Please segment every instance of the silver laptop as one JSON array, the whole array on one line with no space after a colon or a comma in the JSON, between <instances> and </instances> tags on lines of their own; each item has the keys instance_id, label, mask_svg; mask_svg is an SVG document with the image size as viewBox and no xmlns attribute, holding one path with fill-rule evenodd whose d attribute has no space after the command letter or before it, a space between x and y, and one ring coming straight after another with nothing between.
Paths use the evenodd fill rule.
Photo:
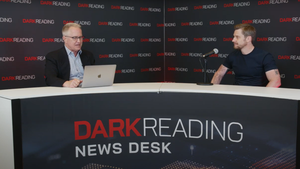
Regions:
<instances>
[{"instance_id":1,"label":"silver laptop","mask_svg":"<svg viewBox=\"0 0 300 169\"><path fill-rule=\"evenodd\" d=\"M95 87L107 86L111 86L113 84L115 75L116 67L116 65L88 65L90 66L85 66L83 78L83 81L81 85L82 88Z\"/></svg>"}]
</instances>

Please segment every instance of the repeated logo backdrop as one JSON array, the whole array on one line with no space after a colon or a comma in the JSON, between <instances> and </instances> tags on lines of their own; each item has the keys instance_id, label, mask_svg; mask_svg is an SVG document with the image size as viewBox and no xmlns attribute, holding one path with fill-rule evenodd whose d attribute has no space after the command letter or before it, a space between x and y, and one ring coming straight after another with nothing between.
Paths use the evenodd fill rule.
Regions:
<instances>
[{"instance_id":1,"label":"repeated logo backdrop","mask_svg":"<svg viewBox=\"0 0 300 169\"><path fill-rule=\"evenodd\" d=\"M61 32L63 25L70 22L79 23L82 27L84 38L83 48L92 52L96 60L96 64L117 64L115 82L150 82L163 81L163 56L157 56L157 53L163 53L163 27L157 27L157 23L163 23L163 3L161 0L147 1L129 0L125 1L117 0L74 0L70 1L66 0L58 1L22 0L0 0L0 73L1 81L0 89L26 87L45 86L44 73L45 55L49 52L63 47L63 42Z\"/></svg>"},{"instance_id":2,"label":"repeated logo backdrop","mask_svg":"<svg viewBox=\"0 0 300 169\"><path fill-rule=\"evenodd\" d=\"M240 23L249 23L255 26L257 30L257 37L254 45L272 53L277 63L282 79L282 87L293 88L300 88L300 54L298 46L300 45L300 16L298 10L300 6L300 0L268 0L264 1L210 0L203 0L199 1L193 0L156 0L148 1L128 0L124 1L118 0L94 0L50 1L28 0L0 0L0 89L27 87L44 86L44 63L46 54L63 46L63 42L61 38L61 29L64 24L74 22L81 24L85 38L83 48L93 52L97 64L117 64L115 83L124 82L186 82L191 83L203 81L203 59L200 64L199 60L203 54L215 48L219 49L219 53L211 56L207 59L207 68L208 82L212 78L213 74L228 55L233 49L232 41L233 25ZM223 80L222 84L232 84L234 80L234 72L228 71Z\"/></svg>"},{"instance_id":3,"label":"repeated logo backdrop","mask_svg":"<svg viewBox=\"0 0 300 169\"><path fill-rule=\"evenodd\" d=\"M300 88L300 49L300 16L299 12L300 4L300 0L269 0L263 1L253 0L249 1L231 0L203 0L199 1L193 0L165 0L165 7L166 12L165 19L166 44L165 48L166 52L166 81L187 82L203 82L203 69L199 61L201 55L215 48L219 49L219 53L211 56L207 60L207 70L208 80L210 81L214 73L224 61L228 54L233 51L232 38L235 24L244 23L251 23L257 30L257 36L255 46L270 52L274 57L281 74L282 82L282 87L293 88ZM232 84L234 80L234 72L228 71L224 77L222 83L228 84ZM204 67L204 62L202 59L202 64Z\"/></svg>"}]
</instances>

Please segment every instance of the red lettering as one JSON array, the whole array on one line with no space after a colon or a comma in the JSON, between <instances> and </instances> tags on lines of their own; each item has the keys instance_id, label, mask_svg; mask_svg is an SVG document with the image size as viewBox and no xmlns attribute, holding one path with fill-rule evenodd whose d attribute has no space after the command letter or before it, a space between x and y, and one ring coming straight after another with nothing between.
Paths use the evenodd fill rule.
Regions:
<instances>
[{"instance_id":1,"label":"red lettering","mask_svg":"<svg viewBox=\"0 0 300 169\"><path fill-rule=\"evenodd\" d=\"M119 38L112 38L112 42L121 42L121 39Z\"/></svg>"},{"instance_id":2,"label":"red lettering","mask_svg":"<svg viewBox=\"0 0 300 169\"><path fill-rule=\"evenodd\" d=\"M213 54L208 57L218 57L218 55L217 54Z\"/></svg>"},{"instance_id":3,"label":"red lettering","mask_svg":"<svg viewBox=\"0 0 300 169\"><path fill-rule=\"evenodd\" d=\"M2 77L2 81L6 81L15 80L15 77L14 76L10 76L8 77Z\"/></svg>"},{"instance_id":4,"label":"red lettering","mask_svg":"<svg viewBox=\"0 0 300 169\"><path fill-rule=\"evenodd\" d=\"M122 73L122 71L120 70L116 70L115 74L116 73Z\"/></svg>"},{"instance_id":5,"label":"red lettering","mask_svg":"<svg viewBox=\"0 0 300 169\"><path fill-rule=\"evenodd\" d=\"M40 4L43 5L53 5L52 1L40 1Z\"/></svg>"},{"instance_id":6,"label":"red lettering","mask_svg":"<svg viewBox=\"0 0 300 169\"><path fill-rule=\"evenodd\" d=\"M194 6L195 11L196 10L199 9L203 9L203 6Z\"/></svg>"},{"instance_id":7,"label":"red lettering","mask_svg":"<svg viewBox=\"0 0 300 169\"><path fill-rule=\"evenodd\" d=\"M111 9L120 9L120 6L117 6L111 5Z\"/></svg>"},{"instance_id":8,"label":"red lettering","mask_svg":"<svg viewBox=\"0 0 300 169\"><path fill-rule=\"evenodd\" d=\"M87 7L88 9L89 5L90 4L84 4L78 3L78 7Z\"/></svg>"},{"instance_id":9,"label":"red lettering","mask_svg":"<svg viewBox=\"0 0 300 169\"><path fill-rule=\"evenodd\" d=\"M258 5L264 5L269 4L269 1L258 1Z\"/></svg>"},{"instance_id":10,"label":"red lettering","mask_svg":"<svg viewBox=\"0 0 300 169\"><path fill-rule=\"evenodd\" d=\"M157 27L164 27L164 24L157 24Z\"/></svg>"},{"instance_id":11,"label":"red lettering","mask_svg":"<svg viewBox=\"0 0 300 169\"><path fill-rule=\"evenodd\" d=\"M181 56L189 56L189 53L181 53Z\"/></svg>"},{"instance_id":12,"label":"red lettering","mask_svg":"<svg viewBox=\"0 0 300 169\"><path fill-rule=\"evenodd\" d=\"M71 23L74 23L74 21L65 21L64 19L63 24Z\"/></svg>"},{"instance_id":13,"label":"red lettering","mask_svg":"<svg viewBox=\"0 0 300 169\"><path fill-rule=\"evenodd\" d=\"M189 23L187 22L183 23L181 23L181 26L189 26Z\"/></svg>"},{"instance_id":14,"label":"red lettering","mask_svg":"<svg viewBox=\"0 0 300 169\"><path fill-rule=\"evenodd\" d=\"M234 39L232 38L223 38L223 41L232 41Z\"/></svg>"},{"instance_id":15,"label":"red lettering","mask_svg":"<svg viewBox=\"0 0 300 169\"><path fill-rule=\"evenodd\" d=\"M144 42L149 42L149 39L147 38L141 38L141 40L139 41Z\"/></svg>"},{"instance_id":16,"label":"red lettering","mask_svg":"<svg viewBox=\"0 0 300 169\"><path fill-rule=\"evenodd\" d=\"M242 20L242 23L246 24L250 24L253 23L253 20Z\"/></svg>"},{"instance_id":17,"label":"red lettering","mask_svg":"<svg viewBox=\"0 0 300 169\"><path fill-rule=\"evenodd\" d=\"M101 120L97 120L97 121L92 134L91 139L94 139L95 138L97 134L102 134L105 139L106 137L107 139L108 135ZM100 130L97 129L100 128Z\"/></svg>"},{"instance_id":18,"label":"red lettering","mask_svg":"<svg viewBox=\"0 0 300 169\"><path fill-rule=\"evenodd\" d=\"M210 21L210 25L219 25L219 21Z\"/></svg>"},{"instance_id":19,"label":"red lettering","mask_svg":"<svg viewBox=\"0 0 300 169\"><path fill-rule=\"evenodd\" d=\"M292 18L280 18L280 22L292 22Z\"/></svg>"},{"instance_id":20,"label":"red lettering","mask_svg":"<svg viewBox=\"0 0 300 169\"><path fill-rule=\"evenodd\" d=\"M140 10L141 11L148 11L150 9L141 7Z\"/></svg>"},{"instance_id":21,"label":"red lettering","mask_svg":"<svg viewBox=\"0 0 300 169\"><path fill-rule=\"evenodd\" d=\"M176 39L174 38L168 38L169 43L171 41L176 41Z\"/></svg>"},{"instance_id":22,"label":"red lettering","mask_svg":"<svg viewBox=\"0 0 300 169\"><path fill-rule=\"evenodd\" d=\"M300 75L294 75L295 80L296 79L300 79Z\"/></svg>"},{"instance_id":23,"label":"red lettering","mask_svg":"<svg viewBox=\"0 0 300 169\"><path fill-rule=\"evenodd\" d=\"M23 19L23 23L36 23L35 19Z\"/></svg>"},{"instance_id":24,"label":"red lettering","mask_svg":"<svg viewBox=\"0 0 300 169\"><path fill-rule=\"evenodd\" d=\"M280 59L285 60L290 60L290 56L284 55L280 55L279 54L278 59L282 60Z\"/></svg>"},{"instance_id":25,"label":"red lettering","mask_svg":"<svg viewBox=\"0 0 300 169\"><path fill-rule=\"evenodd\" d=\"M25 61L28 61L37 60L37 57L25 57Z\"/></svg>"},{"instance_id":26,"label":"red lettering","mask_svg":"<svg viewBox=\"0 0 300 169\"><path fill-rule=\"evenodd\" d=\"M296 37L296 41L300 41L300 37Z\"/></svg>"},{"instance_id":27,"label":"red lettering","mask_svg":"<svg viewBox=\"0 0 300 169\"><path fill-rule=\"evenodd\" d=\"M233 74L233 72L231 71L229 71L225 74Z\"/></svg>"},{"instance_id":28,"label":"red lettering","mask_svg":"<svg viewBox=\"0 0 300 169\"><path fill-rule=\"evenodd\" d=\"M257 41L268 41L268 38L266 37L259 38L258 36Z\"/></svg>"},{"instance_id":29,"label":"red lettering","mask_svg":"<svg viewBox=\"0 0 300 169\"><path fill-rule=\"evenodd\" d=\"M202 38L194 38L194 41L202 41Z\"/></svg>"},{"instance_id":30,"label":"red lettering","mask_svg":"<svg viewBox=\"0 0 300 169\"><path fill-rule=\"evenodd\" d=\"M157 56L164 56L164 53L157 53Z\"/></svg>"},{"instance_id":31,"label":"red lettering","mask_svg":"<svg viewBox=\"0 0 300 169\"><path fill-rule=\"evenodd\" d=\"M173 71L175 71L175 67L168 67L168 70Z\"/></svg>"},{"instance_id":32,"label":"red lettering","mask_svg":"<svg viewBox=\"0 0 300 169\"><path fill-rule=\"evenodd\" d=\"M148 72L149 70L149 68L144 68L146 69L141 69L141 72Z\"/></svg>"},{"instance_id":33,"label":"red lettering","mask_svg":"<svg viewBox=\"0 0 300 169\"><path fill-rule=\"evenodd\" d=\"M0 38L0 42L13 42L13 38Z\"/></svg>"},{"instance_id":34,"label":"red lettering","mask_svg":"<svg viewBox=\"0 0 300 169\"><path fill-rule=\"evenodd\" d=\"M137 118L137 120L136 118L132 124L130 124L130 119L126 119L126 136L129 137L130 135L130 131L132 130L137 136L141 136L141 135L135 127L135 126L141 118Z\"/></svg>"},{"instance_id":35,"label":"red lettering","mask_svg":"<svg viewBox=\"0 0 300 169\"><path fill-rule=\"evenodd\" d=\"M227 7L233 7L235 5L232 3L228 3L230 4L224 4L225 9Z\"/></svg>"},{"instance_id":36,"label":"red lettering","mask_svg":"<svg viewBox=\"0 0 300 169\"><path fill-rule=\"evenodd\" d=\"M42 42L54 42L54 40L55 39L51 38L46 39L48 38L44 38L43 37Z\"/></svg>"},{"instance_id":37,"label":"red lettering","mask_svg":"<svg viewBox=\"0 0 300 169\"><path fill-rule=\"evenodd\" d=\"M129 23L129 26L138 26L138 23Z\"/></svg>"},{"instance_id":38,"label":"red lettering","mask_svg":"<svg viewBox=\"0 0 300 169\"><path fill-rule=\"evenodd\" d=\"M108 22L100 22L99 20L98 25L108 25Z\"/></svg>"},{"instance_id":39,"label":"red lettering","mask_svg":"<svg viewBox=\"0 0 300 169\"><path fill-rule=\"evenodd\" d=\"M85 42L90 42L90 39L88 38L86 38L82 41Z\"/></svg>"},{"instance_id":40,"label":"red lettering","mask_svg":"<svg viewBox=\"0 0 300 169\"><path fill-rule=\"evenodd\" d=\"M100 53L99 58L109 58L109 55L107 54L101 55Z\"/></svg>"},{"instance_id":41,"label":"red lettering","mask_svg":"<svg viewBox=\"0 0 300 169\"><path fill-rule=\"evenodd\" d=\"M123 137L125 136L123 131L122 131L124 128L124 121L121 119L110 119L109 122L109 137L113 137L114 135L114 131L120 132L119 133L122 138ZM119 126L115 127L114 124L119 124Z\"/></svg>"},{"instance_id":42,"label":"red lettering","mask_svg":"<svg viewBox=\"0 0 300 169\"><path fill-rule=\"evenodd\" d=\"M130 54L130 57L138 57L138 54Z\"/></svg>"},{"instance_id":43,"label":"red lettering","mask_svg":"<svg viewBox=\"0 0 300 169\"><path fill-rule=\"evenodd\" d=\"M74 123L74 128L75 136L75 140L81 140L89 138L91 134L91 126L89 122L85 121L77 121L75 122ZM86 126L86 134L81 136L79 134L79 125L83 125Z\"/></svg>"},{"instance_id":44,"label":"red lettering","mask_svg":"<svg viewBox=\"0 0 300 169\"><path fill-rule=\"evenodd\" d=\"M167 11L175 11L175 8L168 8Z\"/></svg>"},{"instance_id":45,"label":"red lettering","mask_svg":"<svg viewBox=\"0 0 300 169\"><path fill-rule=\"evenodd\" d=\"M202 69L194 69L194 72L203 72Z\"/></svg>"}]
</instances>

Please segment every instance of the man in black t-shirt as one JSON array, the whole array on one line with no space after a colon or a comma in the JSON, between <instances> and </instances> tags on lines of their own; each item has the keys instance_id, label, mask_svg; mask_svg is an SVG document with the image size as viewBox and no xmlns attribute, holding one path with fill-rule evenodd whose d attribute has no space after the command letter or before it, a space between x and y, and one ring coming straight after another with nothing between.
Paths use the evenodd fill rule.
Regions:
<instances>
[{"instance_id":1,"label":"man in black t-shirt","mask_svg":"<svg viewBox=\"0 0 300 169\"><path fill-rule=\"evenodd\" d=\"M236 50L230 53L213 77L211 83L216 84L220 84L221 81L228 69L232 69L235 74L235 84L238 85L259 86L276 87L280 87L281 83L280 75L273 57L270 53L255 47L252 42L255 40L256 32L255 28L248 24L239 24L234 26L234 37L232 41Z\"/></svg>"}]
</instances>

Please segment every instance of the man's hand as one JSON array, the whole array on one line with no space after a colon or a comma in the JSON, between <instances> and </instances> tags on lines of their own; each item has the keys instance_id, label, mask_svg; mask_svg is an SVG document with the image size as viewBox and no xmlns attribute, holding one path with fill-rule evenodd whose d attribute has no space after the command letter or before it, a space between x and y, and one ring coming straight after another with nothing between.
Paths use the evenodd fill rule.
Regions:
<instances>
[{"instance_id":1,"label":"man's hand","mask_svg":"<svg viewBox=\"0 0 300 169\"><path fill-rule=\"evenodd\" d=\"M79 86L82 82L82 81L78 79L74 79L72 80L66 81L63 85L63 87L75 88Z\"/></svg>"}]
</instances>

